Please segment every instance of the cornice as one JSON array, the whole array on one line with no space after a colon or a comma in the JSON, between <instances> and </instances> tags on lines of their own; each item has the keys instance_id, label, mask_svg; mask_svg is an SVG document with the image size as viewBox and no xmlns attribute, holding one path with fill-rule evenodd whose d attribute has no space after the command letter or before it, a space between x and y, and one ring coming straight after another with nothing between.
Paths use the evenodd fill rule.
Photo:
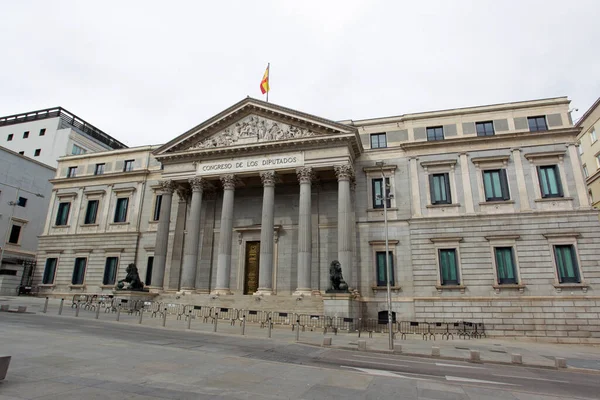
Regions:
<instances>
[{"instance_id":1,"label":"cornice","mask_svg":"<svg viewBox=\"0 0 600 400\"><path fill-rule=\"evenodd\" d=\"M146 175L151 173L151 171L147 169L142 169L126 172L107 173L98 175L83 175L74 177L66 178L68 177L55 178L48 181L53 184L72 182L82 182L88 180L99 181L109 180L111 181L116 178L123 177L129 177Z\"/></svg>"}]
</instances>

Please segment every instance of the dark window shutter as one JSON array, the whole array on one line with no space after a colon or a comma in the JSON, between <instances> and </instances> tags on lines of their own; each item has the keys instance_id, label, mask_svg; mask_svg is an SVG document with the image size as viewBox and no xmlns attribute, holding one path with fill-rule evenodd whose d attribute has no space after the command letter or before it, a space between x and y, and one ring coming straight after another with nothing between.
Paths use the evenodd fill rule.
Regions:
<instances>
[{"instance_id":1,"label":"dark window shutter","mask_svg":"<svg viewBox=\"0 0 600 400\"><path fill-rule=\"evenodd\" d=\"M452 199L450 187L449 178L449 174L447 173L444 174L445 184L446 190L447 204L452 204Z\"/></svg>"},{"instance_id":2,"label":"dark window shutter","mask_svg":"<svg viewBox=\"0 0 600 400\"><path fill-rule=\"evenodd\" d=\"M500 172L501 189L503 198L503 200L508 200L510 199L510 195L508 183L507 178L507 174L505 169L502 169Z\"/></svg>"},{"instance_id":3,"label":"dark window shutter","mask_svg":"<svg viewBox=\"0 0 600 400\"><path fill-rule=\"evenodd\" d=\"M435 194L434 185L434 178L433 174L430 174L429 177L429 186L430 190L431 204L436 204Z\"/></svg>"}]
</instances>

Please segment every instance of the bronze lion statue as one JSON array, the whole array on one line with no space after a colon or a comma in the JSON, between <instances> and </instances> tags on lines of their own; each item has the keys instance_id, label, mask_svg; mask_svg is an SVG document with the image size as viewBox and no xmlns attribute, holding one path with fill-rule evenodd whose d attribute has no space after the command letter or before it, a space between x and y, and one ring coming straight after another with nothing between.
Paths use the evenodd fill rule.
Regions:
<instances>
[{"instance_id":1,"label":"bronze lion statue","mask_svg":"<svg viewBox=\"0 0 600 400\"><path fill-rule=\"evenodd\" d=\"M331 262L329 271L330 275L331 288L335 291L348 291L348 285L344 280L342 274L342 270L340 262L337 259Z\"/></svg>"},{"instance_id":2,"label":"bronze lion statue","mask_svg":"<svg viewBox=\"0 0 600 400\"><path fill-rule=\"evenodd\" d=\"M140 291L144 290L144 285L139 276L138 270L135 264L131 262L126 269L126 277L118 282L117 288L120 289L127 290ZM125 289L123 282L130 283Z\"/></svg>"}]
</instances>

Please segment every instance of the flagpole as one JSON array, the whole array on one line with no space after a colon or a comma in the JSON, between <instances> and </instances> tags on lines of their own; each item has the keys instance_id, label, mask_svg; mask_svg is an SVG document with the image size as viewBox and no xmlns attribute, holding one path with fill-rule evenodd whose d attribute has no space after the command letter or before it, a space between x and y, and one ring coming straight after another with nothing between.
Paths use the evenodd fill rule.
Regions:
<instances>
[{"instance_id":1,"label":"flagpole","mask_svg":"<svg viewBox=\"0 0 600 400\"><path fill-rule=\"evenodd\" d=\"M269 94L268 96L270 89L270 63L268 63L267 72L267 81L268 89L266 95L266 102L270 101L268 100Z\"/></svg>"}]
</instances>

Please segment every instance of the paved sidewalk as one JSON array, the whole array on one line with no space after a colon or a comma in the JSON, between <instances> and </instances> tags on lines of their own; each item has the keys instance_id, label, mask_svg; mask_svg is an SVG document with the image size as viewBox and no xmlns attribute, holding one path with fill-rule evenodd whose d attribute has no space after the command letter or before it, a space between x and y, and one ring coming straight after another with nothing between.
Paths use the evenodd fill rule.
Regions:
<instances>
[{"instance_id":1,"label":"paved sidewalk","mask_svg":"<svg viewBox=\"0 0 600 400\"><path fill-rule=\"evenodd\" d=\"M479 350L482 362L511 364L511 354L520 354L524 365L547 368L555 368L555 358L564 358L569 368L579 368L600 371L600 346L561 344L522 341L518 339L504 339L494 338L462 340L463 339L444 340L439 337L434 340L422 340L420 336L410 336L405 340L395 339L395 351L417 356L431 357L433 346L440 348L441 359L468 359L471 350ZM325 337L332 338L332 346L347 349L358 349L358 340L366 340L367 351L388 352L388 335L375 333L371 339L364 332L360 339L356 333L339 332L336 336L329 331L325 336L321 330L315 331L308 330L297 333L288 326L275 326L271 333L272 339L293 342L297 340L302 343L321 346ZM9 304L12 311L21 305L27 306L27 312L42 313L45 298L23 297L0 297L0 305ZM59 299L50 299L47 314L59 318L74 318L77 310L71 307L71 300L65 300L62 315L58 317ZM99 320L108 321L112 323L139 324L139 316L121 313L117 322L117 313L105 313L103 309L99 316ZM217 327L217 334L223 334L240 336L243 330L238 320L233 326L227 322L219 321ZM246 337L266 338L269 330L253 324L247 324L244 333ZM191 331L210 333L214 331L214 325L194 318L189 325ZM166 320L165 329L188 330L188 321L178 319L170 314ZM143 314L141 326L162 327L163 320L159 317L152 318L149 312ZM97 314L93 311L89 311L81 309L77 318L94 319Z\"/></svg>"}]
</instances>

